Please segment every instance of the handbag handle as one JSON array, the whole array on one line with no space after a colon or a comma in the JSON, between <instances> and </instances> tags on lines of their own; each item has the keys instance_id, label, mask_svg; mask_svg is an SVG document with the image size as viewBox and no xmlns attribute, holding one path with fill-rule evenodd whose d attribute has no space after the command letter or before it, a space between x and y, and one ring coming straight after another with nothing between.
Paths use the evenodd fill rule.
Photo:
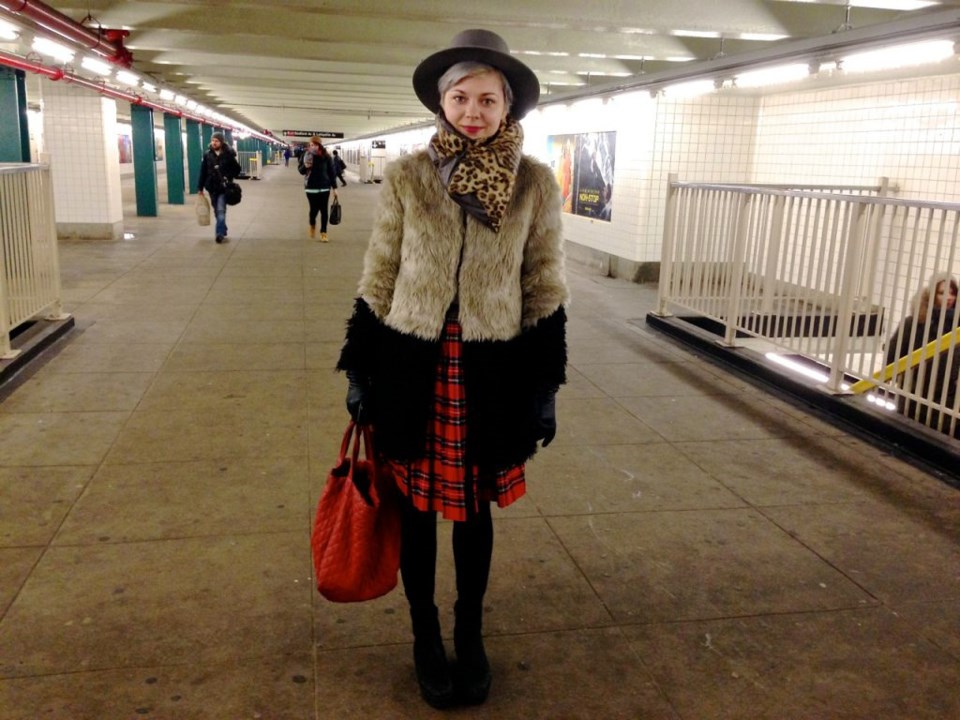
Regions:
<instances>
[{"instance_id":1,"label":"handbag handle","mask_svg":"<svg viewBox=\"0 0 960 720\"><path fill-rule=\"evenodd\" d=\"M374 454L371 425L358 425L352 418L349 422L342 442L338 464L342 464L346 457L349 449L351 456L351 461L348 478L353 483L353 473L358 464L361 438L364 446L364 454L368 461L368 474L370 481L369 495L375 504L377 500L377 465L374 461Z\"/></svg>"}]
</instances>

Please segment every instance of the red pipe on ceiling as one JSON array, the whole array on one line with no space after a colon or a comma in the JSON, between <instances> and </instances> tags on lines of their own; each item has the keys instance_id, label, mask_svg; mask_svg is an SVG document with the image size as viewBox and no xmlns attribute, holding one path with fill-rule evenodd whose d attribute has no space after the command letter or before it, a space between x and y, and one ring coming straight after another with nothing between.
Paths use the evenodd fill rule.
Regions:
<instances>
[{"instance_id":1,"label":"red pipe on ceiling","mask_svg":"<svg viewBox=\"0 0 960 720\"><path fill-rule=\"evenodd\" d=\"M93 90L114 99L148 107L202 123L213 125L210 120L179 109L172 109L145 99L139 95L124 92L96 82L86 79L65 71L60 68L54 68L33 62L15 55L0 51L0 65L5 65L17 69L34 72L45 76L54 81L60 80Z\"/></svg>"},{"instance_id":2,"label":"red pipe on ceiling","mask_svg":"<svg viewBox=\"0 0 960 720\"><path fill-rule=\"evenodd\" d=\"M170 108L148 100L137 94L126 93L65 71L61 68L46 66L4 51L0 51L0 64L25 71L29 71L45 76L54 81L60 80L93 90L114 99L148 107L173 115L216 127L222 126L212 122L209 118L205 118L177 108ZM269 142L277 142L276 139L260 133L252 133ZM238 132L242 132L239 127L233 127Z\"/></svg>"},{"instance_id":3,"label":"red pipe on ceiling","mask_svg":"<svg viewBox=\"0 0 960 720\"><path fill-rule=\"evenodd\" d=\"M123 46L122 38L127 35L127 31L101 29L95 30L88 28L65 15L36 0L0 0L0 7L31 20L45 29L80 45L106 58L116 64L130 68L133 58L132 54ZM116 39L106 39L104 34Z\"/></svg>"}]
</instances>

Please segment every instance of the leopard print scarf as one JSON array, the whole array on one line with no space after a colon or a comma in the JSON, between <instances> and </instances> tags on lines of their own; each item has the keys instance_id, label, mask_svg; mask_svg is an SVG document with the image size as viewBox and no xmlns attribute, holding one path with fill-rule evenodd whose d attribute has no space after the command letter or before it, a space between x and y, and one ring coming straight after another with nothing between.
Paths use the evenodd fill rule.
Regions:
<instances>
[{"instance_id":1,"label":"leopard print scarf","mask_svg":"<svg viewBox=\"0 0 960 720\"><path fill-rule=\"evenodd\" d=\"M460 135L439 112L437 116L437 132L430 140L428 151L451 198L466 211L495 232L499 231L513 193L522 152L523 134L521 125L511 117L507 118L493 137L483 142L477 142Z\"/></svg>"}]
</instances>

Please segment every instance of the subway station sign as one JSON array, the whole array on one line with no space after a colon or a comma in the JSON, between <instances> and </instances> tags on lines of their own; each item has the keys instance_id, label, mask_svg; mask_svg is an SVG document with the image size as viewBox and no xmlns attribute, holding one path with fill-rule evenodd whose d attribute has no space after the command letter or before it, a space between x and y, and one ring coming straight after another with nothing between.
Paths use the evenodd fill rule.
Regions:
<instances>
[{"instance_id":1,"label":"subway station sign","mask_svg":"<svg viewBox=\"0 0 960 720\"><path fill-rule=\"evenodd\" d=\"M317 136L321 138L336 139L342 139L345 134L341 132L323 131L289 130L283 130L281 134L285 137L294 138L309 138L313 136Z\"/></svg>"}]
</instances>

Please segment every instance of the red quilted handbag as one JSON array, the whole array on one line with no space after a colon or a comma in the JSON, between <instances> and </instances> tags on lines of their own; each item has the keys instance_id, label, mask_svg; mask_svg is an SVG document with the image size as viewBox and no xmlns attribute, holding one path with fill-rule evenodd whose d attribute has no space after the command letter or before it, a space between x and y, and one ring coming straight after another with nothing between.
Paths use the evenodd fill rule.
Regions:
<instances>
[{"instance_id":1,"label":"red quilted handbag","mask_svg":"<svg viewBox=\"0 0 960 720\"><path fill-rule=\"evenodd\" d=\"M351 420L344 435L337 464L329 473L325 488L319 501L311 538L312 551L318 591L329 600L337 602L353 602L369 600L385 595L396 586L400 560L400 509L397 494L386 472L379 472L374 457L371 427L357 425ZM359 459L361 436L365 447L365 459Z\"/></svg>"}]
</instances>

